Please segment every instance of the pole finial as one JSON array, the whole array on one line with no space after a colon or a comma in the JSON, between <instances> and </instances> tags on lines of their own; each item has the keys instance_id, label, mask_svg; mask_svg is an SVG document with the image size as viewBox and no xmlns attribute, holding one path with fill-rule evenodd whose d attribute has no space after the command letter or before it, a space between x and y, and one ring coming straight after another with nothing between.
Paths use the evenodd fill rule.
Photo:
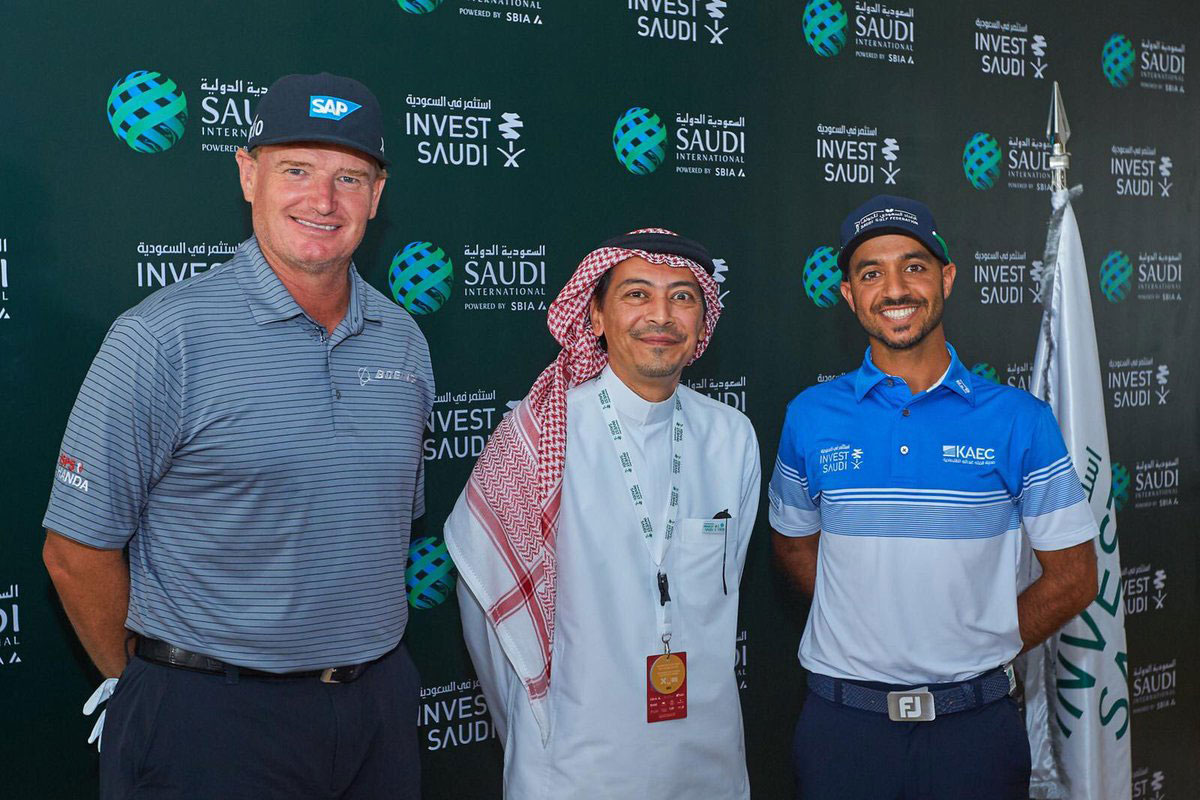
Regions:
<instances>
[{"instance_id":1,"label":"pole finial","mask_svg":"<svg viewBox=\"0 0 1200 800\"><path fill-rule=\"evenodd\" d=\"M1066 172L1069 167L1069 154L1065 146L1071 135L1070 127L1066 115L1059 84L1054 80L1051 106L1047 126L1047 137L1053 148L1049 161L1052 181L1052 190L1067 189Z\"/></svg>"}]
</instances>

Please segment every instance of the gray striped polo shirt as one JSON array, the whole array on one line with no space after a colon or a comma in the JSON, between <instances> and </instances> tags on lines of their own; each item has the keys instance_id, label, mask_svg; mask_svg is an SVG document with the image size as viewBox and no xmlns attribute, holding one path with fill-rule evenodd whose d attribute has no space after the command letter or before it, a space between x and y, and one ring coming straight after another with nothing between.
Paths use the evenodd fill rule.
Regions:
<instances>
[{"instance_id":1,"label":"gray striped polo shirt","mask_svg":"<svg viewBox=\"0 0 1200 800\"><path fill-rule=\"evenodd\" d=\"M222 266L156 292L114 321L87 375L67 425L44 526L83 544L105 549L129 548L131 587L127 626L135 631L242 666L274 671L308 670L369 660L395 647L407 624L405 571L412 518L424 514L422 440L434 393L427 343L410 315L364 282L352 265L350 309L336 329L328 333L304 313L267 263L252 237Z\"/></svg>"}]
</instances>

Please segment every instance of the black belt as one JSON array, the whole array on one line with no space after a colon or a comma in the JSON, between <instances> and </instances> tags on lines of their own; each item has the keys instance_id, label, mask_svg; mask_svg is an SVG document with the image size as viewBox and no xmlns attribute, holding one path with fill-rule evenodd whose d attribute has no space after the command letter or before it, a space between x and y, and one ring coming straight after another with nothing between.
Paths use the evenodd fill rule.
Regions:
<instances>
[{"instance_id":1,"label":"black belt","mask_svg":"<svg viewBox=\"0 0 1200 800\"><path fill-rule=\"evenodd\" d=\"M259 670L235 665L158 640L142 636L137 641L136 654L147 661L166 666L214 674L235 674L241 677L248 677L272 679L295 679L317 677L324 683L338 684L354 682L374 660L358 664L315 670L279 673Z\"/></svg>"}]
</instances>

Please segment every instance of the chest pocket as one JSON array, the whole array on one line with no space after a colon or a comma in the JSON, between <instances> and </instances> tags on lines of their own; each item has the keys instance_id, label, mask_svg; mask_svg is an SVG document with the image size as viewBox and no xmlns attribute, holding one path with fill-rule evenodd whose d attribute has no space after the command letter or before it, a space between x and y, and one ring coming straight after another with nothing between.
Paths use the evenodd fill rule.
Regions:
<instances>
[{"instance_id":1,"label":"chest pocket","mask_svg":"<svg viewBox=\"0 0 1200 800\"><path fill-rule=\"evenodd\" d=\"M680 600L687 608L701 610L718 606L730 598L736 601L738 572L736 568L737 520L732 518L720 519L683 518L680 522L674 568L678 575L675 582L680 588Z\"/></svg>"}]
</instances>

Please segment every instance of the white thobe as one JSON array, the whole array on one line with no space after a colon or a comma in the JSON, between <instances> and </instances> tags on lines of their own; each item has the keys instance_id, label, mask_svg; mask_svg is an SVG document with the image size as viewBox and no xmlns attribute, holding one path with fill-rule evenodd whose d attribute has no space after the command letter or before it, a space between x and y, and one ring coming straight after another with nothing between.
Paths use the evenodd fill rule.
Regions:
<instances>
[{"instance_id":1,"label":"white thobe","mask_svg":"<svg viewBox=\"0 0 1200 800\"><path fill-rule=\"evenodd\" d=\"M677 529L660 568L668 574L672 611L672 652L687 652L687 718L647 723L646 660L663 651L656 609L659 605L658 568L650 558L597 397L599 385L610 390L658 537L662 535L669 498L673 398L657 404L641 399L606 368L599 377L568 391L566 461L557 545L558 571L556 622L549 693L550 731L545 746L522 687L471 591L460 580L459 595L465 637L504 747L504 796L515 799L574 798L626 800L647 795L720 800L749 797L739 696L734 671L739 583L758 504L760 485L759 451L751 422L737 410L680 386L685 431ZM725 535L706 532L704 524L722 512L730 514ZM464 498L453 514L466 513Z\"/></svg>"}]
</instances>

